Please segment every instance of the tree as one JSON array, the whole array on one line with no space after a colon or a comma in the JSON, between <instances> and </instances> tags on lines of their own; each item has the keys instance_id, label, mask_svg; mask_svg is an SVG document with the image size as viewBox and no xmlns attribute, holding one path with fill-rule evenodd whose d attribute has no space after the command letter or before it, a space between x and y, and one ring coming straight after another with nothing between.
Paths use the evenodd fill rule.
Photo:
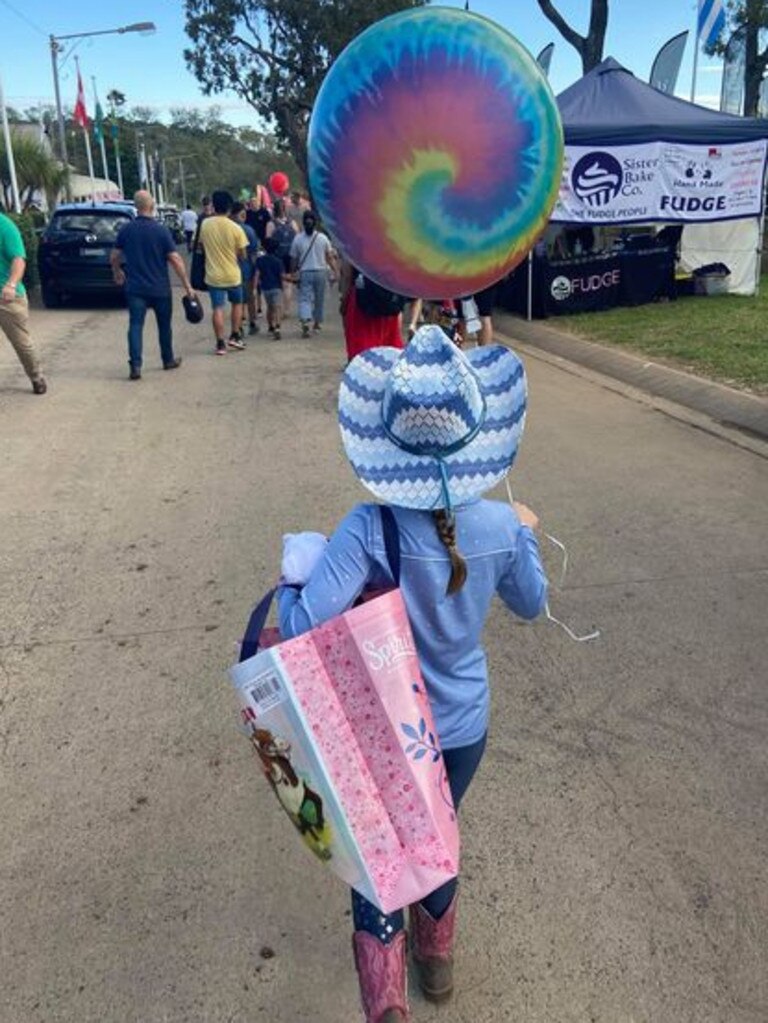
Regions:
<instances>
[{"instance_id":1,"label":"tree","mask_svg":"<svg viewBox=\"0 0 768 1023\"><path fill-rule=\"evenodd\" d=\"M730 29L734 31L742 30L744 34L745 57L744 68L744 116L758 116L761 86L768 67L768 39L765 34L768 29L768 0L732 0L728 5ZM720 39L708 52L724 55L728 40Z\"/></svg>"},{"instance_id":2,"label":"tree","mask_svg":"<svg viewBox=\"0 0 768 1023\"><path fill-rule=\"evenodd\" d=\"M581 57L583 74L586 74L602 61L605 36L608 22L608 0L591 0L591 11L588 31L586 36L579 35L565 20L556 8L551 0L537 0L541 11L560 33L577 51Z\"/></svg>"},{"instance_id":3,"label":"tree","mask_svg":"<svg viewBox=\"0 0 768 1023\"><path fill-rule=\"evenodd\" d=\"M55 206L58 196L66 184L68 173L41 142L18 130L10 132L17 180L22 207L27 208L32 202L36 193L43 192L46 196L49 207ZM10 167L4 143L0 138L0 186L5 207L10 209L11 183Z\"/></svg>"},{"instance_id":4,"label":"tree","mask_svg":"<svg viewBox=\"0 0 768 1023\"><path fill-rule=\"evenodd\" d=\"M200 83L206 95L230 90L247 101L267 124L274 126L279 143L287 148L306 177L307 167L307 131L314 101L323 79L333 61L351 39L380 18L400 10L423 6L425 0L257 0L185 0L186 31L193 45L184 51L186 63Z\"/></svg>"}]
</instances>

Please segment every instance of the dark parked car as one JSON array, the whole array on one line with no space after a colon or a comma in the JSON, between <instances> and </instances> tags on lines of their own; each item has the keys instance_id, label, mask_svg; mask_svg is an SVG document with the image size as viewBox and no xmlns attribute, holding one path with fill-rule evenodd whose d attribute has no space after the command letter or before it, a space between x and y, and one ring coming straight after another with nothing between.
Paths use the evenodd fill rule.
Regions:
<instances>
[{"instance_id":1,"label":"dark parked car","mask_svg":"<svg viewBox=\"0 0 768 1023\"><path fill-rule=\"evenodd\" d=\"M122 289L115 284L110 265L110 256L119 229L137 215L133 204L104 204L68 204L57 207L40 239L38 251L38 263L43 303L47 308L58 307L64 299L76 295L100 295L122 297Z\"/></svg>"}]
</instances>

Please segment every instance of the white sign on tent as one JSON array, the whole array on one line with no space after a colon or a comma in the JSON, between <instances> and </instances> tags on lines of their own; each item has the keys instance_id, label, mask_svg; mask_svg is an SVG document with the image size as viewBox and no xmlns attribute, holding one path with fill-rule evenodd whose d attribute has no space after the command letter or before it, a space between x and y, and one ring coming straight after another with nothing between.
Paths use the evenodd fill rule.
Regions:
<instances>
[{"instance_id":1,"label":"white sign on tent","mask_svg":"<svg viewBox=\"0 0 768 1023\"><path fill-rule=\"evenodd\" d=\"M559 197L551 217L552 222L607 224L660 221L711 222L760 216L762 212L767 141L762 139L731 144L697 145L661 141L608 147L567 145Z\"/></svg>"}]
</instances>

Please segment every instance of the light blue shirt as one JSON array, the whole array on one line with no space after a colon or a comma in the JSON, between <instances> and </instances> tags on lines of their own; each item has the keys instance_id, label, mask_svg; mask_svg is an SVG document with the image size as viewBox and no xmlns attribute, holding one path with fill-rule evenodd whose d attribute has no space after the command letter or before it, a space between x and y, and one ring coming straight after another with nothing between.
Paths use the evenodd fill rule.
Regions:
<instances>
[{"instance_id":1,"label":"light blue shirt","mask_svg":"<svg viewBox=\"0 0 768 1023\"><path fill-rule=\"evenodd\" d=\"M458 549L468 565L467 581L455 595L445 595L451 567L447 551L438 536L432 512L393 507L400 539L401 557L400 585L442 745L448 750L477 742L487 730L490 704L486 658L480 639L494 593L518 616L531 620L543 610L547 596L547 583L533 531L521 524L510 505L483 499L456 510ZM296 636L350 608L365 586L384 587L393 585L386 554L380 515L376 505L358 505L343 519L302 591L285 587L279 594L280 629L284 639Z\"/></svg>"}]
</instances>

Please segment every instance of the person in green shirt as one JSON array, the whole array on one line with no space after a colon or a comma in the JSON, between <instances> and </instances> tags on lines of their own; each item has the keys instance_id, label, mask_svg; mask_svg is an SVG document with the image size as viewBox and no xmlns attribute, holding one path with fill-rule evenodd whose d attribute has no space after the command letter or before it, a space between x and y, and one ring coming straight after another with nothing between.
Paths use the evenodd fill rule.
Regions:
<instances>
[{"instance_id":1,"label":"person in green shirt","mask_svg":"<svg viewBox=\"0 0 768 1023\"><path fill-rule=\"evenodd\" d=\"M0 212L0 328L7 336L32 384L33 393L40 395L46 393L47 385L42 373L39 357L29 331L29 310L25 287L22 282L26 266L26 253L21 235L15 223L6 215Z\"/></svg>"}]
</instances>

